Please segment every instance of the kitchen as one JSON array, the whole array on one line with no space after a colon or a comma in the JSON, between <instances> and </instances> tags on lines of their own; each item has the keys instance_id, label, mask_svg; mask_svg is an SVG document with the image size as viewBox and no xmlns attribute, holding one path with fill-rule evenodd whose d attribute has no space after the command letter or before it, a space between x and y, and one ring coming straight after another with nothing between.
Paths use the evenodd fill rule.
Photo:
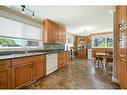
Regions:
<instances>
[{"instance_id":1,"label":"kitchen","mask_svg":"<svg viewBox=\"0 0 127 95\"><path fill-rule=\"evenodd\" d=\"M0 28L1 26L0 33L0 89L15 89L19 88L30 89L82 89L118 89L122 88L124 89L127 87L126 78L120 78L127 74L125 73L126 69L126 65L120 68L119 64L115 64L119 61L116 57L118 54L116 46L119 47L116 43L117 43L117 37L115 36L117 32L113 32L114 27L118 27L113 24L114 14L114 7L118 11L119 8L124 9L124 13L121 17L117 17L115 18L120 19L126 15L125 11L126 7L103 6L97 7L98 6L88 7L60 7L28 6L23 5L19 6L0 6ZM95 20L90 18L85 22L79 19L80 21L74 24L76 26L78 26L80 22L80 27L76 29L72 29L73 25L68 28L66 25L72 24L75 17L81 18L87 18L89 15L76 15L79 12L83 13L83 10L90 15L98 13L104 13L104 15L97 15ZM109 51L113 52L114 56L112 56L112 64L105 66L106 59L101 57L97 57L97 52L105 55L105 51ZM98 30L94 27L90 26L87 27L86 23L90 22L90 19L95 21L96 24L101 26L100 30ZM66 15L62 16L67 10L68 14L71 9L72 14L67 16L68 18L66 19ZM55 16L58 11L64 12L59 16ZM118 72L118 69L120 69L124 67L124 71ZM59 22L60 18L64 22L66 23ZM121 41L120 45L126 44ZM35 16L38 11L41 12ZM116 20L115 24L119 24ZM52 9L57 11L52 12ZM125 55L121 58L125 58L126 53ZM40 10L45 9L44 12ZM69 22L69 18L72 22ZM95 61L97 58L98 62ZM72 20L73 15L75 15ZM102 19L99 21L97 20ZM123 49L122 54L123 56Z\"/></svg>"}]
</instances>

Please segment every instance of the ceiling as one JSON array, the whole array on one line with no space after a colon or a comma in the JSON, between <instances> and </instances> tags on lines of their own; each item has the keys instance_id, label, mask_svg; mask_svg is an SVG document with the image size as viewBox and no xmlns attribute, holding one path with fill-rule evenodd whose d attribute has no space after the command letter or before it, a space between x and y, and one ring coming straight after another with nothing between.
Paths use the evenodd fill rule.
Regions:
<instances>
[{"instance_id":1,"label":"ceiling","mask_svg":"<svg viewBox=\"0 0 127 95\"><path fill-rule=\"evenodd\" d=\"M40 18L43 19L49 18L50 19L57 22L62 24L66 26L67 30L67 32L69 32L76 35L86 34L90 34L102 32L106 32L113 31L113 11L114 6L25 6L35 12L35 15ZM19 8L20 8L21 11L21 8L17 6L14 7Z\"/></svg>"}]
</instances>

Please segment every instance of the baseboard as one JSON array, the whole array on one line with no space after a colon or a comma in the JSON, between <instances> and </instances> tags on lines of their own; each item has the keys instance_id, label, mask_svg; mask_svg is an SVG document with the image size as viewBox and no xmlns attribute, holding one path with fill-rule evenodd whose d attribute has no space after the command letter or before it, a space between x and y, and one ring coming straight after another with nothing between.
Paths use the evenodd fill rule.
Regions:
<instances>
[{"instance_id":1,"label":"baseboard","mask_svg":"<svg viewBox=\"0 0 127 95\"><path fill-rule=\"evenodd\" d=\"M112 81L116 83L119 83L116 77L112 76Z\"/></svg>"}]
</instances>

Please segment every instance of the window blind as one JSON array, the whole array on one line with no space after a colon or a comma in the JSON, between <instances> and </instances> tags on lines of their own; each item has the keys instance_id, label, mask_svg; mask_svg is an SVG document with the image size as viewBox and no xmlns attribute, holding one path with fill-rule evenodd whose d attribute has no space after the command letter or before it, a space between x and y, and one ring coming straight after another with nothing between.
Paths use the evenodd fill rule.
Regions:
<instances>
[{"instance_id":1,"label":"window blind","mask_svg":"<svg viewBox=\"0 0 127 95\"><path fill-rule=\"evenodd\" d=\"M41 29L33 26L27 25L25 23L24 28L24 36L26 39L30 39L41 40L41 33L42 35Z\"/></svg>"},{"instance_id":2,"label":"window blind","mask_svg":"<svg viewBox=\"0 0 127 95\"><path fill-rule=\"evenodd\" d=\"M21 23L17 23L19 22L14 21L4 18L0 17L0 36L10 37L23 38L23 34L22 30L23 28L23 24Z\"/></svg>"},{"instance_id":3,"label":"window blind","mask_svg":"<svg viewBox=\"0 0 127 95\"><path fill-rule=\"evenodd\" d=\"M40 28L33 26L22 23L17 22L12 20L1 17L0 18L0 36L9 37L19 38L28 39L37 40L41 40L42 38L41 39L42 35L41 36L42 33L41 28Z\"/></svg>"}]
</instances>

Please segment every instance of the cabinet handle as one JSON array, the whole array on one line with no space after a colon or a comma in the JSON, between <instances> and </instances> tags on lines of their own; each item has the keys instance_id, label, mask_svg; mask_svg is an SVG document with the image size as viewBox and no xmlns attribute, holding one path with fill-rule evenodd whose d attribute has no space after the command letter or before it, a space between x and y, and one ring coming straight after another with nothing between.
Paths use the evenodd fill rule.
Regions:
<instances>
[{"instance_id":1,"label":"cabinet handle","mask_svg":"<svg viewBox=\"0 0 127 95\"><path fill-rule=\"evenodd\" d=\"M122 41L122 37L119 37L119 41Z\"/></svg>"},{"instance_id":2,"label":"cabinet handle","mask_svg":"<svg viewBox=\"0 0 127 95\"><path fill-rule=\"evenodd\" d=\"M118 24L118 27L121 28L122 26L122 24Z\"/></svg>"}]
</instances>

